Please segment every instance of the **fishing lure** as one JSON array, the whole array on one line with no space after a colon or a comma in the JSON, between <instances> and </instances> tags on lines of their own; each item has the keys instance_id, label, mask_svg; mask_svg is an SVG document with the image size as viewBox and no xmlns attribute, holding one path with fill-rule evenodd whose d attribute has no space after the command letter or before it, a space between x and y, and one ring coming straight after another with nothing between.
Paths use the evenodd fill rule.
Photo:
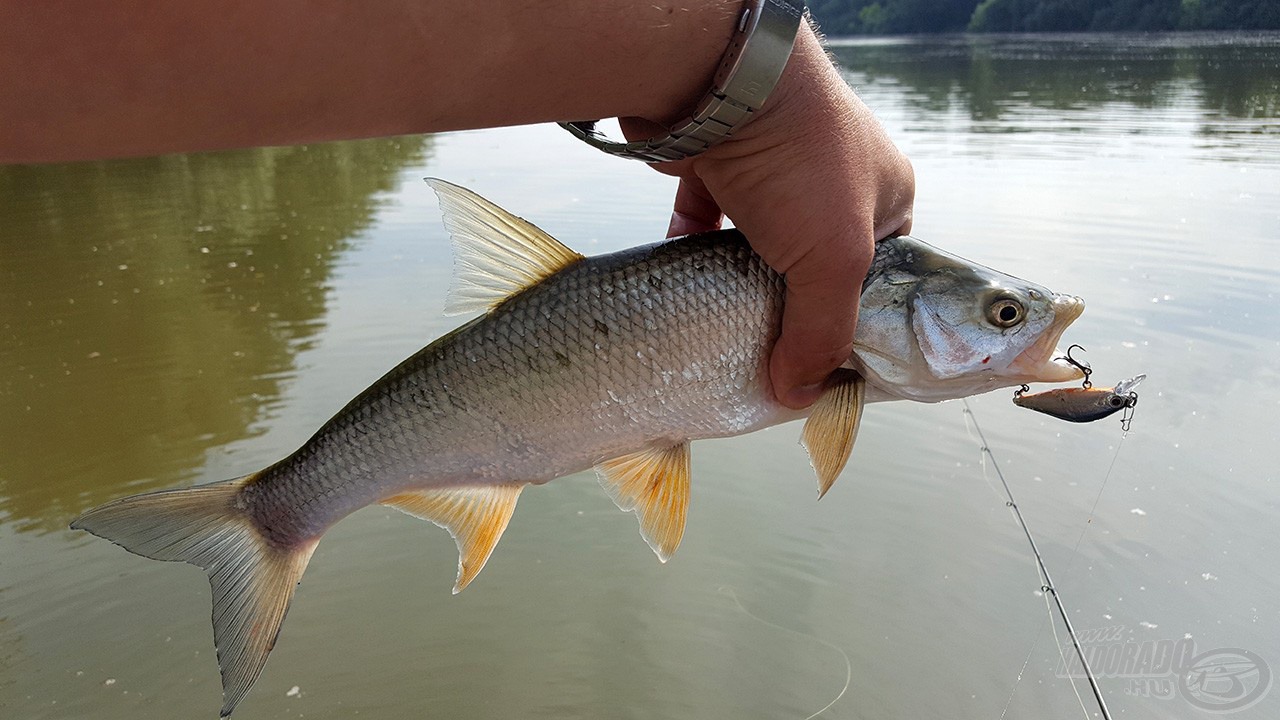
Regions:
<instances>
[{"instance_id":1,"label":"fishing lure","mask_svg":"<svg viewBox=\"0 0 1280 720\"><path fill-rule=\"evenodd\" d=\"M1139 397L1133 389L1146 378L1144 374L1125 380L1112 387L1094 387L1089 378L1093 369L1070 356L1071 350L1081 346L1073 345L1068 350L1066 360L1083 371L1085 375L1083 387L1059 388L1028 394L1029 387L1025 385L1014 393L1013 403L1021 407L1025 407L1066 421L1082 423L1096 421L1123 411L1122 426L1127 432Z\"/></svg>"}]
</instances>

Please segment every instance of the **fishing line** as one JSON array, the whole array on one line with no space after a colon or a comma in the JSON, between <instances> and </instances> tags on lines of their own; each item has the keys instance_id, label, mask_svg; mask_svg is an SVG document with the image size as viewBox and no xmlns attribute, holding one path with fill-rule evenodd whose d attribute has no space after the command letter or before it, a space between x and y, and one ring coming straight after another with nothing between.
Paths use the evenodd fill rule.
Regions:
<instances>
[{"instance_id":1,"label":"fishing line","mask_svg":"<svg viewBox=\"0 0 1280 720\"><path fill-rule=\"evenodd\" d=\"M1099 709L1104 720L1112 720L1111 716L1096 680L1047 567L1030 530L1017 504L1010 487L1001 470L974 414L966 399L962 399L964 410L972 421L982 445L981 450L991 461L992 466L1003 487L1007 504L1024 533L1032 550L1043 585L1041 589L1045 597L1047 611L1051 616L1052 610L1048 601L1051 596L1077 655ZM1074 681L1068 671L1068 677L1087 717L1089 712L1085 708ZM1052 624L1055 640L1065 668L1067 667L1057 635L1056 624ZM1077 540L1077 549L1084 533L1082 530L1081 538ZM1099 500L1095 499L1094 510ZM1116 464L1113 457L1112 468Z\"/></svg>"},{"instance_id":2,"label":"fishing line","mask_svg":"<svg viewBox=\"0 0 1280 720\"><path fill-rule=\"evenodd\" d=\"M1038 645L1043 629L1045 621L1052 618L1051 613L1051 609L1046 608L1047 614L1041 617L1040 624L1036 631L1033 642L1015 679L1013 686L1000 715L1000 720L1004 720L1007 715L1009 708L1016 693L1016 689L1024 677L1026 669ZM1083 708L1083 702L1077 691L1076 694L1077 698ZM1059 644L1059 653L1061 657L1061 648ZM1072 685L1074 691L1074 683Z\"/></svg>"},{"instance_id":3,"label":"fishing line","mask_svg":"<svg viewBox=\"0 0 1280 720\"><path fill-rule=\"evenodd\" d=\"M1047 593L1042 591L1040 595L1046 600L1046 614L1041 617L1040 622L1034 635L1032 644L1016 677L1000 716L1000 720L1005 718L1031 659L1039 645L1045 623L1053 621L1053 609L1049 606ZM977 440L981 449L980 460L984 482L999 500L1008 504L1005 494L992 483L988 470L987 453L985 449L985 441L978 440L974 433L976 426L976 418L967 404L964 414L966 430L971 440ZM1056 624L1050 624L1054 637L1055 647L1064 668L1068 665L1057 633ZM1068 676L1069 683L1080 707L1087 717L1088 711L1073 678ZM1037 566L1036 571L1042 588L1048 584ZM994 467L994 456L991 454L992 463Z\"/></svg>"},{"instance_id":4,"label":"fishing line","mask_svg":"<svg viewBox=\"0 0 1280 720\"><path fill-rule=\"evenodd\" d=\"M1092 523L1101 497L1118 459L1122 445L1127 438L1128 432L1127 427L1122 434L1102 482L1089 513L1087 523L1081 530L1074 547L1071 562L1066 570L1069 575L1078 553L1078 549L1088 529Z\"/></svg>"},{"instance_id":5,"label":"fishing line","mask_svg":"<svg viewBox=\"0 0 1280 720\"><path fill-rule=\"evenodd\" d=\"M846 666L846 679L844 685L838 694L825 706L816 712L808 716L803 720L812 720L817 717L836 704L843 696L851 685L852 673L852 667L850 659L843 649L836 645L810 634L782 626L762 618L749 611L739 600L731 586L722 586L718 589L729 596L741 612L755 620L770 627L803 637L835 650L842 658Z\"/></svg>"}]
</instances>

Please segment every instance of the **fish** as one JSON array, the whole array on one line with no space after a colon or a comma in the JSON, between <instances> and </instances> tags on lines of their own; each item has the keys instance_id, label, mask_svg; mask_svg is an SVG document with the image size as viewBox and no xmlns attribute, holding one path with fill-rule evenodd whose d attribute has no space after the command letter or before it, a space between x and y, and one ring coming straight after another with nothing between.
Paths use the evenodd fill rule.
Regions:
<instances>
[{"instance_id":1,"label":"fish","mask_svg":"<svg viewBox=\"0 0 1280 720\"><path fill-rule=\"evenodd\" d=\"M643 538L662 562L671 559L682 539L689 505L690 441L738 435L808 416L801 436L818 476L821 498L847 463L866 403L900 399L935 402L1029 382L1061 382L1079 377L1079 369L1055 359L1057 339L1083 309L1083 302L946 253L910 236L880 240L859 300L861 311L853 352L812 408L798 412L777 402L769 377L768 356L780 332L786 279L763 262L736 228L692 235L586 258L532 224L466 189L441 180L427 179L438 196L455 253L455 273L445 311L476 316L402 362L348 403L295 452L265 469L223 482L125 497L88 510L71 524L147 558L191 563L206 570L212 590L214 638L223 686L222 718L231 715L261 673L302 575L324 531L355 510L378 502L448 529L460 552L454 593L473 582L501 538L523 489L593 467L617 507L636 514Z\"/></svg>"},{"instance_id":2,"label":"fish","mask_svg":"<svg viewBox=\"0 0 1280 720\"><path fill-rule=\"evenodd\" d=\"M1134 388L1146 378L1145 373L1123 381L1112 387L1085 387L1055 388L1036 393L1016 393L1013 399L1015 405L1037 411L1070 422L1085 423L1103 419L1123 410L1134 407L1138 401Z\"/></svg>"}]
</instances>

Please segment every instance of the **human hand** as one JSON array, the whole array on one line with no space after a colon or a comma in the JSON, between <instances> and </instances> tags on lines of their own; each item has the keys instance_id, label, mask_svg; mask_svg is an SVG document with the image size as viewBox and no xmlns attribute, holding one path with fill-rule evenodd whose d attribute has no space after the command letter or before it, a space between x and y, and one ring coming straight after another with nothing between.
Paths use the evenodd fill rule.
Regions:
<instances>
[{"instance_id":1,"label":"human hand","mask_svg":"<svg viewBox=\"0 0 1280 720\"><path fill-rule=\"evenodd\" d=\"M910 232L915 181L910 163L829 61L812 29L803 25L784 73L762 111L730 138L691 160L653 165L658 171L680 177L668 237L718 229L724 214L731 218L765 262L786 277L787 290L781 334L771 356L770 373L775 395L783 404L798 409L810 405L820 396L825 378L851 356L860 290L879 238ZM623 120L623 130L632 139L658 135L659 125L630 118Z\"/></svg>"}]
</instances>

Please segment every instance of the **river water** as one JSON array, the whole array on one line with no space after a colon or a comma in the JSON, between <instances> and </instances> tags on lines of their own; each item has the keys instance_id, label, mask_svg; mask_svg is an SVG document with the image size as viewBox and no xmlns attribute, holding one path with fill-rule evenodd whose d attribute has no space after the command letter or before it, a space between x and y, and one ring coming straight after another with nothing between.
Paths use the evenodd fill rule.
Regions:
<instances>
[{"instance_id":1,"label":"river water","mask_svg":"<svg viewBox=\"0 0 1280 720\"><path fill-rule=\"evenodd\" d=\"M639 165L602 157L551 126L62 166L0 168L0 715L13 718L213 717L220 702L206 579L193 567L147 561L66 526L83 509L129 493L221 480L255 470L290 452L347 400L404 357L457 324L441 313L452 260L427 175L470 186L590 255L654 240L664 231L673 182ZM1280 473L1275 462L1280 422L1280 35L1084 36L837 42L834 51L854 85L913 159L920 180L915 234L963 256L1086 298L1089 308L1065 339L1086 346L1099 383L1147 372L1130 435L1114 419L1078 427L1012 407L1007 390L969 401L1001 469L1010 482L1117 717L1276 717L1280 692L1269 687L1280 666ZM662 566L588 473L529 490L491 562L464 594L450 596L457 555L447 533L386 508L366 508L333 528L318 549L266 671L237 718L807 718L844 692L823 718L1079 718L1093 701L1062 667L1038 574L960 402L932 406L898 403L871 406L849 468L821 503L794 425L695 446L692 509L679 556Z\"/></svg>"}]
</instances>

